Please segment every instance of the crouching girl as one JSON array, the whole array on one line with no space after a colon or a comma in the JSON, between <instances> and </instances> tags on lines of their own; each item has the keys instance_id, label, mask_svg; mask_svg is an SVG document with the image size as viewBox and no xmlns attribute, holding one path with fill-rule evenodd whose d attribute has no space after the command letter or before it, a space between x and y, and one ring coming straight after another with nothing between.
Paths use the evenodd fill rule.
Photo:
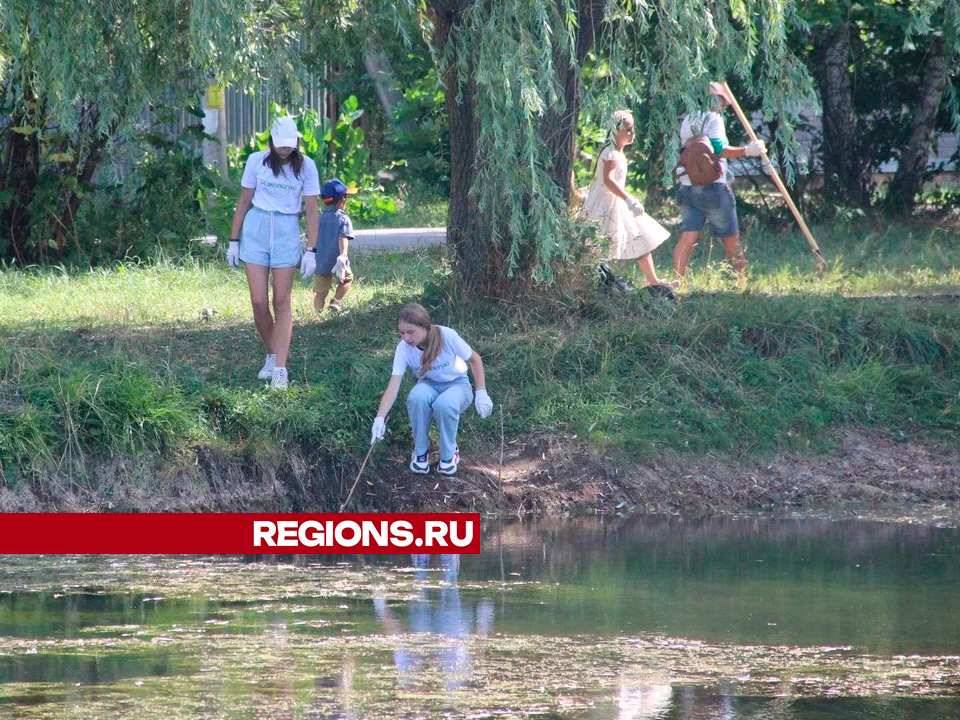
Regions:
<instances>
[{"instance_id":1,"label":"crouching girl","mask_svg":"<svg viewBox=\"0 0 960 720\"><path fill-rule=\"evenodd\" d=\"M481 358L452 328L431 324L429 314L420 304L410 303L401 308L398 320L400 339L395 352L391 377L381 399L372 430L371 445L385 436L385 418L396 400L405 371L409 367L419 380L407 396L407 408L413 435L414 446L410 466L413 473L428 474L429 429L431 414L436 420L440 436L440 462L436 471L450 476L457 472L459 454L456 440L460 416L469 406L474 394L467 376L468 364L476 384L475 406L478 415L485 419L492 411L492 401L485 389L485 376Z\"/></svg>"}]
</instances>

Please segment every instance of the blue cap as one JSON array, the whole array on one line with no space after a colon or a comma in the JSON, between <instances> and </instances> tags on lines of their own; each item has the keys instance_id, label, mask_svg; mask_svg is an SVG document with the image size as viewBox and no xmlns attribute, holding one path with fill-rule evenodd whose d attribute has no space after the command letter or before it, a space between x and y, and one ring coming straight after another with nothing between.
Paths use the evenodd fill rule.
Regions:
<instances>
[{"instance_id":1,"label":"blue cap","mask_svg":"<svg viewBox=\"0 0 960 720\"><path fill-rule=\"evenodd\" d=\"M335 201L339 200L342 196L357 193L356 189L345 185L339 178L334 178L324 183L321 189L321 196L324 200Z\"/></svg>"}]
</instances>

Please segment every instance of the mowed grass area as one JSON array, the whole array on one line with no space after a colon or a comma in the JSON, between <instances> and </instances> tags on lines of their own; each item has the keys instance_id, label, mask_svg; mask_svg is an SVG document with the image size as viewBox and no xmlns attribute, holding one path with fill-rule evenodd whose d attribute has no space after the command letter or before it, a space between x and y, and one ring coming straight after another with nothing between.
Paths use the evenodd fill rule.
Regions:
<instances>
[{"instance_id":1,"label":"mowed grass area","mask_svg":"<svg viewBox=\"0 0 960 720\"><path fill-rule=\"evenodd\" d=\"M697 250L680 305L588 291L514 305L458 301L445 290L449 270L442 247L411 253L354 254L355 287L342 316L315 323L310 285L298 282L294 296L295 336L288 366L293 384L286 393L270 393L255 376L264 356L252 324L244 276L216 262L162 260L92 271L33 270L0 272L0 461L8 483L60 475L81 476L89 459L136 455L163 466L205 445L254 463L275 463L286 449L348 465L365 453L373 414L391 368L397 305L415 299L430 306L437 322L454 326L483 355L494 405L502 405L506 440L529 433L575 435L595 447L641 460L660 449L742 455L789 447L823 449L836 428L851 424L902 437L955 440L960 424L960 307L960 241L956 226L864 226L814 229L831 267L821 277L800 233L753 231L746 239L752 274L748 283L735 279L721 262L722 248L705 240ZM486 422L468 412L460 433L465 450L500 440L499 410ZM407 453L409 431L401 402L389 421L388 452ZM656 256L664 272L669 265L669 247Z\"/></svg>"}]
</instances>

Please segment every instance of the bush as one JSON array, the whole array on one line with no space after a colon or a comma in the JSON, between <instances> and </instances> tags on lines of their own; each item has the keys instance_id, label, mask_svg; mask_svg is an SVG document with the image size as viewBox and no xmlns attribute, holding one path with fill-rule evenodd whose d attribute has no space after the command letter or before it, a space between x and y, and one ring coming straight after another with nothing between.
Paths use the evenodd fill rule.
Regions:
<instances>
[{"instance_id":1,"label":"bush","mask_svg":"<svg viewBox=\"0 0 960 720\"><path fill-rule=\"evenodd\" d=\"M445 196L449 193L450 175L449 154L449 131L442 90L438 87L435 76L429 75L418 80L405 92L404 99L395 108L395 124L389 140L398 159L391 167L397 174L398 180L405 183L413 181L421 187Z\"/></svg>"},{"instance_id":2,"label":"bush","mask_svg":"<svg viewBox=\"0 0 960 720\"><path fill-rule=\"evenodd\" d=\"M202 246L192 240L206 233L204 203L208 188L213 185L213 175L204 167L200 157L187 157L177 145L164 151L148 153L144 161L121 183L109 186L101 185L90 200L81 206L73 230L76 241L67 259L75 262L95 264L132 257L150 258L162 251L177 256L204 251Z\"/></svg>"}]
</instances>

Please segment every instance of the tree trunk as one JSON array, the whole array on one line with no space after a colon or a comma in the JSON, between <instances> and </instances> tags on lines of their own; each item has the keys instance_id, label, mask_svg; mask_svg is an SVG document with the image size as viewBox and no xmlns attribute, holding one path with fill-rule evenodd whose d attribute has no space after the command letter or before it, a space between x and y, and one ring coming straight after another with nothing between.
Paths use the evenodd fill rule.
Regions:
<instances>
[{"instance_id":1,"label":"tree trunk","mask_svg":"<svg viewBox=\"0 0 960 720\"><path fill-rule=\"evenodd\" d=\"M466 291L470 294L481 294L490 289L492 271L490 251L494 243L488 243L489 233L483 232L476 203L470 193L476 178L476 155L479 125L476 115L476 88L470 68L463 83L458 78L457 59L452 56L442 79L448 116L450 139L450 166L451 178L446 240L454 255L454 263ZM466 10L473 0L431 0L430 7L433 12L434 41L437 48L445 48Z\"/></svg>"},{"instance_id":2,"label":"tree trunk","mask_svg":"<svg viewBox=\"0 0 960 720\"><path fill-rule=\"evenodd\" d=\"M850 74L851 34L854 30L852 22L844 21L838 26L824 29L814 37L814 74L819 88L823 110L823 136L822 163L824 179L824 194L827 199L861 208L869 203L868 183L865 176L866 164L859 157L856 139L857 135L856 120L853 107L853 94Z\"/></svg>"},{"instance_id":3,"label":"tree trunk","mask_svg":"<svg viewBox=\"0 0 960 720\"><path fill-rule=\"evenodd\" d=\"M909 139L899 158L896 174L891 182L887 199L887 206L893 213L908 214L915 210L917 196L922 187L930 154L931 144L937 115L948 78L947 59L942 39L936 38L923 65L920 95L914 111Z\"/></svg>"},{"instance_id":4,"label":"tree trunk","mask_svg":"<svg viewBox=\"0 0 960 720\"><path fill-rule=\"evenodd\" d=\"M447 243L453 252L455 267L468 294L506 298L516 289L528 287L530 274L537 259L534 252L522 253L514 268L514 277L508 277L508 261L502 249L494 242L489 220L481 216L471 193L476 178L477 148L479 121L476 114L476 86L472 78L472 68L467 67L467 78L461 83L456 68L458 59L451 56L443 81L450 131L450 155L451 177L447 235ZM541 126L541 136L550 150L552 163L551 174L566 201L572 196L572 172L575 153L575 139L580 106L580 65L595 42L597 27L602 20L606 0L578 0L579 21L576 38L576 63L562 50L555 51L554 60L564 97L564 107L548 108ZM433 13L434 41L437 48L445 48L452 33L456 33L461 18L474 0L431 0L430 7ZM538 199L524 197L525 208Z\"/></svg>"},{"instance_id":5,"label":"tree trunk","mask_svg":"<svg viewBox=\"0 0 960 720\"><path fill-rule=\"evenodd\" d=\"M23 134L15 132L11 129L31 124L32 118L16 113L11 118L5 133L2 173L0 177L0 192L10 192L11 198L0 215L0 224L6 237L2 254L13 257L19 264L32 260L29 244L32 230L31 206L35 195L39 176L39 141L37 133Z\"/></svg>"},{"instance_id":6,"label":"tree trunk","mask_svg":"<svg viewBox=\"0 0 960 720\"><path fill-rule=\"evenodd\" d=\"M577 0L578 23L576 33L576 64L559 46L554 52L554 63L563 89L564 107L550 108L545 114L542 133L545 142L550 146L553 165L553 175L564 198L568 203L573 195L573 171L576 149L576 133L581 103L581 78L579 69L587 54L595 44L597 29L603 18L606 0ZM561 0L557 0L558 9L564 13L565 3Z\"/></svg>"}]
</instances>

